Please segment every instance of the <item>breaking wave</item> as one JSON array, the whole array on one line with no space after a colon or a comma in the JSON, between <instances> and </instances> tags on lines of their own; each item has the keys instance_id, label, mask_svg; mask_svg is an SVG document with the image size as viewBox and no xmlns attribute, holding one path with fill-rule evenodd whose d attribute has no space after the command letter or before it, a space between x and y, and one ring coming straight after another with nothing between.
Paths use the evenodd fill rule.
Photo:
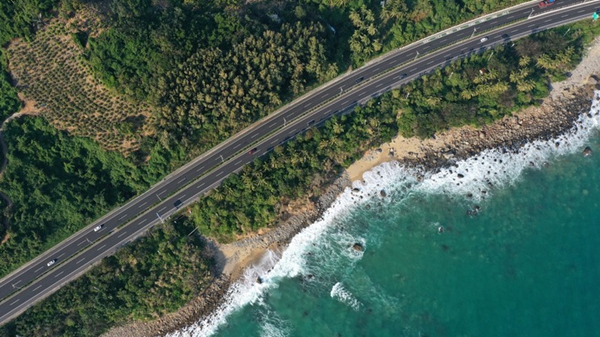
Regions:
<instances>
[{"instance_id":1,"label":"breaking wave","mask_svg":"<svg viewBox=\"0 0 600 337\"><path fill-rule=\"evenodd\" d=\"M359 301L347 290L343 286L341 282L337 282L331 289L330 296L349 306L356 311L358 311L361 305Z\"/></svg>"}]
</instances>

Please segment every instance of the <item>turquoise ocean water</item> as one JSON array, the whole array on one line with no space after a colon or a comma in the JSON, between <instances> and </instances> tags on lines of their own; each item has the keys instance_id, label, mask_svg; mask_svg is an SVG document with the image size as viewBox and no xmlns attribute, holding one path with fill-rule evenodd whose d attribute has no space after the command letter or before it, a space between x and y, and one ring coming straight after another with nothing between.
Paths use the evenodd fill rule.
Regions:
<instances>
[{"instance_id":1,"label":"turquoise ocean water","mask_svg":"<svg viewBox=\"0 0 600 337\"><path fill-rule=\"evenodd\" d=\"M417 172L392 164L385 164L366 174L364 184L356 184L360 192L346 191L321 220L306 229L295 238L283 255L269 254L259 266L247 271L247 277L232 289L226 305L212 317L175 334L179 336L413 336L487 336L600 336L600 158L599 105L596 101L590 117L583 116L577 129L560 139L530 144L517 154L504 154L500 151L489 151L437 173L427 173L421 182L416 179ZM586 145L596 151L591 157L583 157L581 152ZM364 247L363 253L352 249L356 242ZM254 282L259 275L266 281L261 284ZM476 209L478 214L466 214Z\"/></svg>"}]
</instances>

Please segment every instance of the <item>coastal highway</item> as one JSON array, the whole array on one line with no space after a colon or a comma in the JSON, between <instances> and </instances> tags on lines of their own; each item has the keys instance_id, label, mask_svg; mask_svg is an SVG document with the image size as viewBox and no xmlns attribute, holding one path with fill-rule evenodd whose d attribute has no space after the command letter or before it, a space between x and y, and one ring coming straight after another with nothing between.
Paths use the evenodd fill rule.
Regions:
<instances>
[{"instance_id":1,"label":"coastal highway","mask_svg":"<svg viewBox=\"0 0 600 337\"><path fill-rule=\"evenodd\" d=\"M529 3L502 11L500 15L469 24L464 24L387 54L358 69L314 90L234 136L195 160L171 174L144 193L85 228L39 256L0 281L0 325L6 322L82 273L91 265L106 256L112 254L120 247L138 236L152 226L162 221L216 186L230 174L238 171L245 165L308 128L323 122L331 116L350 111L358 104L401 85L453 60L545 29L580 20L591 19L592 13L600 7L600 1L579 1L557 0L556 4L543 10L538 9L537 4ZM99 224L103 224L102 230L96 232L92 229ZM46 264L52 259L58 259L51 267ZM484 36L488 38L484 43L480 39Z\"/></svg>"}]
</instances>

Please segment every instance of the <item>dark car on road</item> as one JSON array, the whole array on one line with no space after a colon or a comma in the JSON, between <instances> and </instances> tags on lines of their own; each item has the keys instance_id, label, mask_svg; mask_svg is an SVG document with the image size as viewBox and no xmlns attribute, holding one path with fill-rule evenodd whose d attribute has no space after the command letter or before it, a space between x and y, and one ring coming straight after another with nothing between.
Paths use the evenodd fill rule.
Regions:
<instances>
[{"instance_id":1,"label":"dark car on road","mask_svg":"<svg viewBox=\"0 0 600 337\"><path fill-rule=\"evenodd\" d=\"M544 8L549 6L555 3L555 0L543 0L545 1L541 1L538 5L539 8Z\"/></svg>"},{"instance_id":2,"label":"dark car on road","mask_svg":"<svg viewBox=\"0 0 600 337\"><path fill-rule=\"evenodd\" d=\"M256 148L251 149L248 153L250 155L251 155L257 152L258 149Z\"/></svg>"}]
</instances>

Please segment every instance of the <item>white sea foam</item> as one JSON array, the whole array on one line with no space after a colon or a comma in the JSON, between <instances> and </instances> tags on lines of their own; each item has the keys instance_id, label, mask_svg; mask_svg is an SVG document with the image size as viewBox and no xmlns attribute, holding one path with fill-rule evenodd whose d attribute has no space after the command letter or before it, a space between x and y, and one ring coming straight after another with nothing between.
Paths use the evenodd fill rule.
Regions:
<instances>
[{"instance_id":1,"label":"white sea foam","mask_svg":"<svg viewBox=\"0 0 600 337\"><path fill-rule=\"evenodd\" d=\"M265 337L286 337L290 335L290 329L286 326L286 322L278 317L277 314L271 311L268 311L261 316L262 322L260 336Z\"/></svg>"},{"instance_id":2,"label":"white sea foam","mask_svg":"<svg viewBox=\"0 0 600 337\"><path fill-rule=\"evenodd\" d=\"M562 155L569 154L582 150L591 133L597 131L600 124L600 103L595 99L589 112L580 116L572 129L563 135L547 141L536 141L526 144L516 152L510 152L499 149L486 150L478 155L459 162L454 167L441 169L437 174L427 174L422 183L416 186L416 190L428 193L437 193L463 195L472 194L474 199L479 200L495 187L501 187L512 184L518 180L525 169L543 167L544 163ZM600 95L600 90L595 96Z\"/></svg>"},{"instance_id":3,"label":"white sea foam","mask_svg":"<svg viewBox=\"0 0 600 337\"><path fill-rule=\"evenodd\" d=\"M347 290L346 290L341 282L337 282L332 288L330 292L330 296L349 306L356 311L360 310L361 303Z\"/></svg>"},{"instance_id":4,"label":"white sea foam","mask_svg":"<svg viewBox=\"0 0 600 337\"><path fill-rule=\"evenodd\" d=\"M286 331L279 328L275 325L271 323L267 322L261 326L261 336L266 337L285 337L289 335Z\"/></svg>"},{"instance_id":5,"label":"white sea foam","mask_svg":"<svg viewBox=\"0 0 600 337\"><path fill-rule=\"evenodd\" d=\"M260 302L262 294L269 288L276 287L278 280L284 277L294 277L303 273L306 265L306 253L313 247L313 243L320 238L332 222L348 213L355 201L350 190L346 190L324 214L322 218L310 226L304 229L292 239L288 247L283 253L280 259L273 257L263 260L256 266L247 270L242 278L232 285L225 296L224 304L211 315L202 321L169 335L173 337L198 337L209 336L215 333L221 325L225 323L226 319L231 313L248 304ZM260 275L262 283L255 282Z\"/></svg>"},{"instance_id":6,"label":"white sea foam","mask_svg":"<svg viewBox=\"0 0 600 337\"><path fill-rule=\"evenodd\" d=\"M352 211L374 201L383 203L400 202L414 193L428 193L458 195L464 196L471 194L473 199L478 200L491 193L495 189L514 183L526 168L541 168L544 162L550 161L557 156L581 151L591 133L597 130L600 123L600 90L596 95L589 114L582 114L571 131L560 137L549 141L536 141L526 145L515 154L501 150L487 150L476 156L456 163L455 167L440 170L436 173L426 172L419 172L415 169L405 167L395 162L385 163L363 174L364 182L353 182L354 190L348 189L338 197L334 203L317 222L306 228L293 238L288 247L280 257L271 253L255 267L247 270L244 277L230 287L223 305L209 317L189 327L170 335L174 337L192 336L196 337L212 335L225 322L228 315L248 304L261 302L263 293L271 288L276 287L280 279L311 273L307 261L307 256L314 251L338 249L345 252L329 258L346 256L351 262L361 258L363 254L355 254L347 247L357 241L364 245L370 244L363 239L350 236L342 230L337 233L343 240L339 241L325 239L331 230L332 224L343 223L344 218ZM353 307L353 303L360 307L360 303L338 282L332 287L331 296L341 300ZM380 190L386 190L387 197L381 197ZM418 183L417 177L420 173L425 177ZM256 281L259 276L262 281L259 285ZM263 330L269 329L263 324Z\"/></svg>"}]
</instances>

